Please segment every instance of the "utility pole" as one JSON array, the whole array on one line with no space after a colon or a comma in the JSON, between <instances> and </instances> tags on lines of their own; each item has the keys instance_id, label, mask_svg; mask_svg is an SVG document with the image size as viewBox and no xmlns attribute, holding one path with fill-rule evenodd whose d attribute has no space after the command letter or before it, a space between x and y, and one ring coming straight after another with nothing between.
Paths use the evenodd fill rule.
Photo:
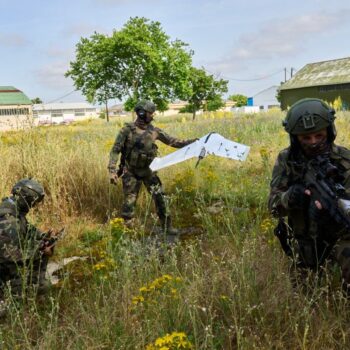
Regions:
<instances>
[{"instance_id":1,"label":"utility pole","mask_svg":"<svg viewBox=\"0 0 350 350\"><path fill-rule=\"evenodd\" d=\"M287 68L284 68L284 82L288 81L287 80Z\"/></svg>"}]
</instances>

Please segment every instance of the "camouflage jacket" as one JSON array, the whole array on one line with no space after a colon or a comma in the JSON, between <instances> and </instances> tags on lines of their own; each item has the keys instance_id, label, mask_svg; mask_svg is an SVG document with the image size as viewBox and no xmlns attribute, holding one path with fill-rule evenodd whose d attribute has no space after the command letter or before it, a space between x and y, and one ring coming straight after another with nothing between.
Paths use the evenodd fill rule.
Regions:
<instances>
[{"instance_id":1,"label":"camouflage jacket","mask_svg":"<svg viewBox=\"0 0 350 350\"><path fill-rule=\"evenodd\" d=\"M29 260L39 258L39 246L41 241L42 233L28 222L24 214L18 212L15 201L10 198L4 198L0 205L0 264L6 262L23 262Z\"/></svg>"},{"instance_id":2,"label":"camouflage jacket","mask_svg":"<svg viewBox=\"0 0 350 350\"><path fill-rule=\"evenodd\" d=\"M288 192L289 187L297 183L303 183L304 168L308 160L301 152L293 156L289 148L280 151L273 169L269 201L269 210L274 216L279 217L288 216L288 222L295 236L303 236L307 235L308 220L307 213L301 209L290 209L288 206ZM348 195L350 195L350 150L333 144L330 153L330 162L337 167L338 171L344 180L342 184L345 188ZM336 230L337 224L330 218L326 218L318 229L321 236L327 236Z\"/></svg>"},{"instance_id":3,"label":"camouflage jacket","mask_svg":"<svg viewBox=\"0 0 350 350\"><path fill-rule=\"evenodd\" d=\"M152 171L148 168L150 164L156 156L158 148L154 141L158 140L167 145L177 148L183 147L193 142L195 140L180 140L169 135L162 130L150 124L147 126L145 130L138 127L133 123L126 123L117 136L111 151L110 154L110 158L108 167L110 172L115 171L121 153L121 166L138 175L143 175Z\"/></svg>"}]
</instances>

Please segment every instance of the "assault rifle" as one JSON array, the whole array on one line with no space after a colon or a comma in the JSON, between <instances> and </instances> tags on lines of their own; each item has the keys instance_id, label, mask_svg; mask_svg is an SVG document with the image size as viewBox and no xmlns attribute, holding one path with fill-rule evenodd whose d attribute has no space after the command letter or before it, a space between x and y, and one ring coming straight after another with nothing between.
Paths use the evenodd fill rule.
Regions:
<instances>
[{"instance_id":1,"label":"assault rifle","mask_svg":"<svg viewBox=\"0 0 350 350\"><path fill-rule=\"evenodd\" d=\"M314 159L311 159L307 164L304 176L305 183L305 187L311 191L311 200L320 202L322 206L322 209L326 210L331 218L345 230L350 232L350 200L346 199L347 195L344 186L340 183L344 178L338 173L338 169L331 163L328 157L319 156Z\"/></svg>"},{"instance_id":2,"label":"assault rifle","mask_svg":"<svg viewBox=\"0 0 350 350\"><path fill-rule=\"evenodd\" d=\"M62 228L62 229L56 232L55 232L51 229L42 235L41 240L39 247L39 250L42 251L46 248L49 247L55 248L54 247L59 239L60 240L63 237L65 232L65 228Z\"/></svg>"}]
</instances>

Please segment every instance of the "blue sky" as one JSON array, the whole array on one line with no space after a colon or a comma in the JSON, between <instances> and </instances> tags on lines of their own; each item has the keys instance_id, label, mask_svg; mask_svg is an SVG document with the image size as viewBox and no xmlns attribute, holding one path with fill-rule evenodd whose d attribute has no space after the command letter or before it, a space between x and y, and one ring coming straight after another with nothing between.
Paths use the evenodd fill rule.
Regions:
<instances>
[{"instance_id":1,"label":"blue sky","mask_svg":"<svg viewBox=\"0 0 350 350\"><path fill-rule=\"evenodd\" d=\"M30 0L0 0L1 21L0 26L0 85L11 85L23 90L30 98L39 97L45 102L56 101L81 101L85 99L77 92L62 98L74 89L72 81L64 75L74 57L75 46L81 37L88 37L95 31L109 35L113 29L119 29L130 17L141 16L161 23L164 30L172 39L178 38L189 44L190 48L194 50L193 63L222 78L229 79L229 94L240 93L251 96L272 85L277 85L284 80L284 68L288 68L288 77L291 68L299 69L308 63L346 57L350 55L350 3L345 0L300 0L288 1L266 0L237 1L221 0L179 0L175 1L163 0Z\"/></svg>"}]
</instances>

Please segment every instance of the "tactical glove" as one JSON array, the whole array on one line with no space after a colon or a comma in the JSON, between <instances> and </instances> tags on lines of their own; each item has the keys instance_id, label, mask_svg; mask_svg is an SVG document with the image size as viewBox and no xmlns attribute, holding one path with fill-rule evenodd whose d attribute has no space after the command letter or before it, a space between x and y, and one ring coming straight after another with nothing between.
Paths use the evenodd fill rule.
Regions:
<instances>
[{"instance_id":1,"label":"tactical glove","mask_svg":"<svg viewBox=\"0 0 350 350\"><path fill-rule=\"evenodd\" d=\"M287 192L288 200L288 208L291 209L302 209L309 200L309 195L308 197L305 193L305 187L299 184L295 184L290 187Z\"/></svg>"}]
</instances>

